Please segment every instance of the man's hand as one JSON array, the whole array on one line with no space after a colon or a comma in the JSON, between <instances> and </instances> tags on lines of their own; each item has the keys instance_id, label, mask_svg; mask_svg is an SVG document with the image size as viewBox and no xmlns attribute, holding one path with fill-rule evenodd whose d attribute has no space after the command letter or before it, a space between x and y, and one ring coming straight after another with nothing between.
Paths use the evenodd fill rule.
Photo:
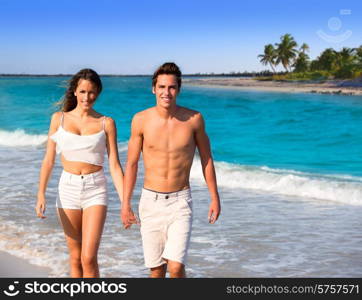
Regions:
<instances>
[{"instance_id":1,"label":"man's hand","mask_svg":"<svg viewBox=\"0 0 362 300\"><path fill-rule=\"evenodd\" d=\"M220 206L220 201L218 200L212 200L210 204L208 215L208 220L210 224L214 224L217 220L220 214L221 209Z\"/></svg>"},{"instance_id":2,"label":"man's hand","mask_svg":"<svg viewBox=\"0 0 362 300\"><path fill-rule=\"evenodd\" d=\"M130 228L132 224L140 224L137 218L131 208L132 207L122 207L121 212L121 220L124 227L126 229Z\"/></svg>"}]
</instances>

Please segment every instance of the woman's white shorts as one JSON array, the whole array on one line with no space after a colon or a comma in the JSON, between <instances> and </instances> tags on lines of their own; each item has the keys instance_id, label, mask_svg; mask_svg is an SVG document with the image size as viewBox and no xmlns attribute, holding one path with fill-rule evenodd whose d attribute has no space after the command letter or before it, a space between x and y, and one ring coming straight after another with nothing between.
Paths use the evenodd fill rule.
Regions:
<instances>
[{"instance_id":1,"label":"woman's white shorts","mask_svg":"<svg viewBox=\"0 0 362 300\"><path fill-rule=\"evenodd\" d=\"M73 209L85 209L94 205L103 205L107 206L107 182L103 169L100 171L84 175L77 175L64 171L62 172L59 183L59 190L56 205L58 208Z\"/></svg>"},{"instance_id":2,"label":"woman's white shorts","mask_svg":"<svg viewBox=\"0 0 362 300\"><path fill-rule=\"evenodd\" d=\"M190 240L192 224L192 201L190 189L183 190L172 193L160 193L142 188L142 193L139 206L139 213L141 224L141 233L144 252L145 266L148 268L153 268L165 264L167 259L185 264Z\"/></svg>"}]
</instances>

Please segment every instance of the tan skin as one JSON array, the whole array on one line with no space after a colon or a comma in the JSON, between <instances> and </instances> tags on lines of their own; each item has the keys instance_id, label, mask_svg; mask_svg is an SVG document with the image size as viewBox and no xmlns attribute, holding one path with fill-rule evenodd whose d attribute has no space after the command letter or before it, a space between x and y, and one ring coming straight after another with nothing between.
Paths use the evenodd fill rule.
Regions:
<instances>
[{"instance_id":1,"label":"tan skin","mask_svg":"<svg viewBox=\"0 0 362 300\"><path fill-rule=\"evenodd\" d=\"M157 81L153 89L157 102L156 106L136 114L132 121L131 135L128 146L128 154L124 185L124 193L121 216L122 222L126 229L139 222L133 212L131 205L131 199L136 180L139 158L142 151L145 171L144 187L159 192L172 192L188 188L190 171L196 147L197 147L200 155L204 177L210 193L211 199L208 214L208 219L211 224L215 223L220 213L220 201L218 193L215 171L209 141L201 114L195 111L176 105L176 98L179 91L176 76L164 74L157 77ZM172 278L185 277L185 266L181 263L169 260L166 265L151 269L150 277L165 277L167 267Z\"/></svg>"},{"instance_id":2,"label":"tan skin","mask_svg":"<svg viewBox=\"0 0 362 300\"><path fill-rule=\"evenodd\" d=\"M64 230L66 240L70 255L71 277L99 277L99 270L97 260L97 255L106 216L106 206L100 205L94 205L83 210L73 209L58 209L58 215ZM103 116L92 109L98 95L97 87L89 80L80 79L75 92L77 99L77 107L71 111L64 113L64 117L63 126L65 130L78 135L89 135L97 133L102 129ZM117 131L114 121L110 118L106 118L105 127L107 152L109 161L109 168L116 189L121 201L123 194L123 172L119 161L117 145ZM56 143L48 138L47 149L42 164L39 183L38 198L35 210L39 218L45 218L46 203L45 192L53 168L56 155ZM102 169L102 166L93 165L88 163L68 161L62 155L61 160L64 170L70 173L78 175L94 173ZM49 130L48 136L50 136L55 133L60 125L61 117L61 111L53 114Z\"/></svg>"}]
</instances>

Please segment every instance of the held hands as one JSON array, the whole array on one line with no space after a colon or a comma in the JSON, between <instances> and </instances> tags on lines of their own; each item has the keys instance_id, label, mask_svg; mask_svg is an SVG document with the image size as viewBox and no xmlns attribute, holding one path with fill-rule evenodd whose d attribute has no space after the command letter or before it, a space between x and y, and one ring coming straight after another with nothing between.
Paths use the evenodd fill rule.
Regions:
<instances>
[{"instance_id":1,"label":"held hands","mask_svg":"<svg viewBox=\"0 0 362 300\"><path fill-rule=\"evenodd\" d=\"M122 206L121 213L121 220L124 227L124 229L126 229L130 228L132 224L140 224L139 220L137 218L134 214L133 210L129 206L125 207Z\"/></svg>"},{"instance_id":2,"label":"held hands","mask_svg":"<svg viewBox=\"0 0 362 300\"><path fill-rule=\"evenodd\" d=\"M208 218L208 220L210 224L214 224L217 220L220 214L221 209L220 206L220 201L218 200L212 200L209 207Z\"/></svg>"},{"instance_id":3,"label":"held hands","mask_svg":"<svg viewBox=\"0 0 362 300\"><path fill-rule=\"evenodd\" d=\"M46 200L44 196L38 196L37 204L36 205L35 210L38 218L44 219L47 217L44 215L46 208Z\"/></svg>"}]
</instances>

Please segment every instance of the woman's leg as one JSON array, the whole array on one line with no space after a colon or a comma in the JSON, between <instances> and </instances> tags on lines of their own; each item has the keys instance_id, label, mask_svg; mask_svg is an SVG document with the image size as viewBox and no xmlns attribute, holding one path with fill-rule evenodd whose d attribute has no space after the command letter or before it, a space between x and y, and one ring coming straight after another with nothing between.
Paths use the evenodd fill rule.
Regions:
<instances>
[{"instance_id":1,"label":"woman's leg","mask_svg":"<svg viewBox=\"0 0 362 300\"><path fill-rule=\"evenodd\" d=\"M83 272L83 277L99 278L99 270L98 266L97 255L106 216L107 206L103 205L95 205L87 208L83 210L82 231L82 250L81 257Z\"/></svg>"},{"instance_id":2,"label":"woman's leg","mask_svg":"<svg viewBox=\"0 0 362 300\"><path fill-rule=\"evenodd\" d=\"M64 230L66 240L70 255L69 259L70 263L70 277L75 278L83 277L83 273L81 261L82 237L82 210L78 209L68 209L58 208L58 214L59 218Z\"/></svg>"}]
</instances>

